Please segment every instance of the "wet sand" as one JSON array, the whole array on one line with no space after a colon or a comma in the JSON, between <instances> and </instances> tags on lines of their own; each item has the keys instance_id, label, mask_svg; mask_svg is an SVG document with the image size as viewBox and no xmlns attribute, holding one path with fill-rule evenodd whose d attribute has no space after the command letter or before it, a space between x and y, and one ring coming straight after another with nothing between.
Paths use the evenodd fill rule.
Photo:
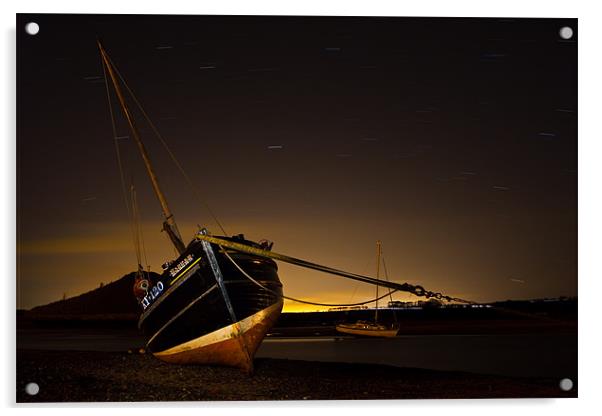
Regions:
<instances>
[{"instance_id":1,"label":"wet sand","mask_svg":"<svg viewBox=\"0 0 602 416\"><path fill-rule=\"evenodd\" d=\"M179 401L280 400L322 400L464 398L528 398L577 397L577 385L569 392L560 391L557 378L526 378L497 376L447 371L435 371L374 364L350 364L277 359L256 359L254 375L250 376L231 368L200 366L178 366L164 363L147 354L117 352L17 350L17 402L34 402ZM25 384L35 381L40 387L39 393L32 397L25 392Z\"/></svg>"}]
</instances>

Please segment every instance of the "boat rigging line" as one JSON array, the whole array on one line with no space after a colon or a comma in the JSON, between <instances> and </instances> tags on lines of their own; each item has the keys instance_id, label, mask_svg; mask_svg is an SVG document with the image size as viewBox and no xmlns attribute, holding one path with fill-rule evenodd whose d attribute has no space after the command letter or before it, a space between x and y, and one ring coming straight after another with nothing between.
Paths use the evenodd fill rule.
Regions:
<instances>
[{"instance_id":1,"label":"boat rigging line","mask_svg":"<svg viewBox=\"0 0 602 416\"><path fill-rule=\"evenodd\" d=\"M130 95L156 136L163 146L185 180L197 199L201 206L205 208L221 230L227 237L228 235L224 227L208 204L201 196L201 192L184 169L161 134L156 126L153 122L128 84L116 66L107 54L105 55L108 61L116 73L122 83Z\"/></svg>"},{"instance_id":2,"label":"boat rigging line","mask_svg":"<svg viewBox=\"0 0 602 416\"><path fill-rule=\"evenodd\" d=\"M382 250L380 241L376 241L377 255L377 265L376 280L379 281L380 273L380 262ZM376 286L376 297L377 299L375 303L375 324L377 323L378 319L378 306L379 286L377 282Z\"/></svg>"},{"instance_id":3,"label":"boat rigging line","mask_svg":"<svg viewBox=\"0 0 602 416\"><path fill-rule=\"evenodd\" d=\"M354 289L350 298L349 301L353 300L354 297L357 291L359 284L356 282L354 286ZM368 259L362 270L360 274L364 274L370 262Z\"/></svg>"},{"instance_id":4,"label":"boat rigging line","mask_svg":"<svg viewBox=\"0 0 602 416\"><path fill-rule=\"evenodd\" d=\"M383 267L385 275L385 280L388 281L389 281L388 277L388 273L385 261L384 255L382 255L382 259ZM390 298L390 301L393 301L392 295ZM382 254L382 250L381 253Z\"/></svg>"},{"instance_id":5,"label":"boat rigging line","mask_svg":"<svg viewBox=\"0 0 602 416\"><path fill-rule=\"evenodd\" d=\"M105 85L113 135L114 143L119 170L123 199L130 222L130 228L138 266L142 264L142 259L140 247L140 240L138 231L140 227L136 224L137 220L134 211L134 205L135 197L133 187L131 184L132 195L131 196L132 200L130 201L127 190L125 177L118 136L114 112L111 100L111 96L107 78L105 63L101 59L103 70L103 77ZM148 263L146 260L146 253L144 253L146 266L148 267Z\"/></svg>"},{"instance_id":6,"label":"boat rigging line","mask_svg":"<svg viewBox=\"0 0 602 416\"><path fill-rule=\"evenodd\" d=\"M398 283L390 281L383 281L370 277L344 271L281 254L274 252L208 235L206 230L202 230L195 235L196 239L209 242L217 245L223 248L225 247L233 250L258 256L282 261L302 267L320 271L375 285L381 285L389 288L411 293L417 296L459 303L474 304L475 302L445 295L439 292L428 291L419 285L414 285L407 283ZM389 292L385 296L389 296Z\"/></svg>"},{"instance_id":7,"label":"boat rigging line","mask_svg":"<svg viewBox=\"0 0 602 416\"><path fill-rule=\"evenodd\" d=\"M136 232L135 235L136 248L138 252L139 261L143 255L145 264L147 270L150 271L149 263L147 257L142 229L140 223L140 211L138 207L137 196L134 185L132 183L131 188L132 207L133 219ZM141 264L140 260L138 264Z\"/></svg>"},{"instance_id":8,"label":"boat rigging line","mask_svg":"<svg viewBox=\"0 0 602 416\"><path fill-rule=\"evenodd\" d=\"M387 268L384 255L382 255L382 248L381 250L382 260L384 272L385 274L385 279L387 282L389 281ZM393 314L394 320L397 325L398 320L396 314ZM390 294L390 301L393 302L392 294Z\"/></svg>"},{"instance_id":9,"label":"boat rigging line","mask_svg":"<svg viewBox=\"0 0 602 416\"><path fill-rule=\"evenodd\" d=\"M118 81L114 66L109 60L105 50L99 40L97 42L106 72L110 77L113 84L114 90L123 112L124 117L129 125L132 136L140 152L155 194L160 204L164 218L163 225L163 229L168 235L172 243L180 253L184 252L186 247L183 242L173 215L170 209L166 198L159 185L158 179L151 162L145 146L141 139L132 114L126 102L124 94Z\"/></svg>"}]
</instances>

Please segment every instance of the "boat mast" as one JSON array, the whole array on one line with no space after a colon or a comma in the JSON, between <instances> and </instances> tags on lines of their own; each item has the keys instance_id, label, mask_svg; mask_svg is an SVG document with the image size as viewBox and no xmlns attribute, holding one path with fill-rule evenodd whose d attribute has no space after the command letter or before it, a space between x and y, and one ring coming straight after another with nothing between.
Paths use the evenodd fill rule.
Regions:
<instances>
[{"instance_id":1,"label":"boat mast","mask_svg":"<svg viewBox=\"0 0 602 416\"><path fill-rule=\"evenodd\" d=\"M151 163L149 156L141 139L134 120L130 111L127 105L113 66L109 58L100 41L98 41L98 45L101 55L103 63L111 79L118 99L135 141L141 154L154 190L155 194L159 200L164 218L163 227L177 251L181 254L186 250L173 215L168 205L166 198L160 188L158 180Z\"/></svg>"},{"instance_id":2,"label":"boat mast","mask_svg":"<svg viewBox=\"0 0 602 416\"><path fill-rule=\"evenodd\" d=\"M375 323L377 323L378 317L378 306L379 290L379 286L378 284L380 269L381 247L381 241L377 241L376 243L377 249L377 268L376 277L377 281L376 288L376 298L375 319Z\"/></svg>"}]
</instances>

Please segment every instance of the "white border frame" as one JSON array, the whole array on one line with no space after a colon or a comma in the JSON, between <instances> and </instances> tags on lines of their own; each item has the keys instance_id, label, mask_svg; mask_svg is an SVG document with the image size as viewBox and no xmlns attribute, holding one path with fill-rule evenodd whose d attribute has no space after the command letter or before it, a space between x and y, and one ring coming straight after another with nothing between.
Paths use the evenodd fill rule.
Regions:
<instances>
[{"instance_id":1,"label":"white border frame","mask_svg":"<svg viewBox=\"0 0 602 416\"><path fill-rule=\"evenodd\" d=\"M600 215L602 208L600 124L602 92L600 88L601 64L601 15L594 1L543 1L507 0L494 2L470 0L425 0L409 2L392 2L373 0L353 3L348 0L309 0L293 2L267 0L194 2L171 0L167 2L124 2L120 0L105 0L101 2L83 2L75 0L31 0L11 1L0 4L4 39L3 58L0 66L3 96L1 101L0 124L5 128L5 136L1 144L1 182L3 235L0 253L5 272L2 281L5 313L1 322L4 338L1 357L4 376L0 377L2 405L14 408L15 392L15 264L15 190L15 152L15 13L121 13L144 14L235 14L379 16L544 17L579 18L579 286L579 399L530 400L452 400L325 402L247 402L227 403L213 402L137 404L69 404L36 406L21 405L27 413L37 411L65 414L80 414L82 409L95 415L105 414L108 408L134 408L146 416L165 412L165 408L177 406L182 414L198 414L200 407L217 414L259 410L265 415L281 415L284 410L288 416L310 412L331 413L339 409L351 415L363 415L374 407L383 412L399 411L432 414L436 413L495 416L523 410L544 412L548 415L589 414L602 407L598 387L600 383L600 343L597 294L601 292L602 268L599 261L600 249L596 243L602 233Z\"/></svg>"}]
</instances>

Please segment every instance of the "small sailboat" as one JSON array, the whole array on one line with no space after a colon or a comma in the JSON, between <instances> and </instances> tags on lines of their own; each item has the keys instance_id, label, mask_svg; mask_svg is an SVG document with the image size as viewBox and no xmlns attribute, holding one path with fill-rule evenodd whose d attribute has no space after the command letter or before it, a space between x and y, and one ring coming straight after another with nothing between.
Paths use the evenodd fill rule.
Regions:
<instances>
[{"instance_id":1,"label":"small sailboat","mask_svg":"<svg viewBox=\"0 0 602 416\"><path fill-rule=\"evenodd\" d=\"M399 331L399 327L396 323L392 325L378 324L378 317L379 285L377 282L376 286L376 301L374 322L362 320L354 323L344 323L336 325L336 330L339 332L358 336L381 337L395 337ZM377 269L376 278L379 283L380 276L380 267L382 252L382 245L380 241L377 241Z\"/></svg>"}]
</instances>

